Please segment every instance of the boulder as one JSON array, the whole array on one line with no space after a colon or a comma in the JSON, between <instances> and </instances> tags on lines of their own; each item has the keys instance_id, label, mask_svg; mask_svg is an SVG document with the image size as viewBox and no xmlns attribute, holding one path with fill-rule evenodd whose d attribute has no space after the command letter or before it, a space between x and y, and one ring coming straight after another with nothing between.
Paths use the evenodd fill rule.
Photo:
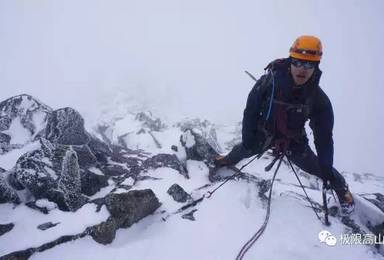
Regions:
<instances>
[{"instance_id":1,"label":"boulder","mask_svg":"<svg viewBox=\"0 0 384 260\"><path fill-rule=\"evenodd\" d=\"M77 153L73 150L69 149L66 153L62 163L62 171L60 177L58 181L58 189L63 192L64 198L65 203L70 211L75 211L81 207L86 202L81 194L81 183L80 170L78 162Z\"/></svg>"},{"instance_id":2,"label":"boulder","mask_svg":"<svg viewBox=\"0 0 384 260\"><path fill-rule=\"evenodd\" d=\"M43 231L44 231L53 227L58 226L56 225L60 224L60 222L54 223L50 222L46 222L46 223L41 224L37 226L37 228Z\"/></svg>"},{"instance_id":3,"label":"boulder","mask_svg":"<svg viewBox=\"0 0 384 260\"><path fill-rule=\"evenodd\" d=\"M203 161L211 163L218 154L216 150L212 148L212 146L201 134L196 131L192 129L187 129L180 138L180 141L186 151L187 159Z\"/></svg>"},{"instance_id":4,"label":"boulder","mask_svg":"<svg viewBox=\"0 0 384 260\"><path fill-rule=\"evenodd\" d=\"M168 167L176 170L185 177L189 178L187 171L184 166L180 161L175 154L158 154L144 161L142 165L143 170L154 169L156 169L162 167Z\"/></svg>"},{"instance_id":5,"label":"boulder","mask_svg":"<svg viewBox=\"0 0 384 260\"><path fill-rule=\"evenodd\" d=\"M108 176L96 174L88 170L81 170L80 177L81 175L81 192L86 195L91 196L98 192L102 188L108 186Z\"/></svg>"},{"instance_id":6,"label":"boulder","mask_svg":"<svg viewBox=\"0 0 384 260\"><path fill-rule=\"evenodd\" d=\"M95 137L91 136L90 135L90 140L88 144L89 148L92 152L96 158L98 162L100 162L105 164L109 161L108 160L107 158L112 156L112 150L107 143L104 142Z\"/></svg>"},{"instance_id":7,"label":"boulder","mask_svg":"<svg viewBox=\"0 0 384 260\"><path fill-rule=\"evenodd\" d=\"M14 225L13 223L10 223L6 224L0 224L0 236L1 236L10 231L13 229Z\"/></svg>"},{"instance_id":8,"label":"boulder","mask_svg":"<svg viewBox=\"0 0 384 260\"><path fill-rule=\"evenodd\" d=\"M45 132L45 138L54 143L69 145L83 145L89 142L90 138L86 131L84 127L84 120L80 114L75 110L71 108L67 107L53 111L49 116Z\"/></svg>"},{"instance_id":9,"label":"boulder","mask_svg":"<svg viewBox=\"0 0 384 260\"><path fill-rule=\"evenodd\" d=\"M145 190L135 190L124 193L111 193L105 197L101 203L106 205L107 208L111 215L107 220L99 224L89 228L88 232L96 242L103 244L110 244L114 239L118 228L127 228L136 222L153 213L161 205L152 190L147 189Z\"/></svg>"},{"instance_id":10,"label":"boulder","mask_svg":"<svg viewBox=\"0 0 384 260\"><path fill-rule=\"evenodd\" d=\"M105 203L107 208L111 215L116 221L119 227L125 228L129 227L134 223L147 216L151 214L161 205L159 201L151 189L146 189L144 190L133 190L126 193L112 193L108 195L105 199Z\"/></svg>"},{"instance_id":11,"label":"boulder","mask_svg":"<svg viewBox=\"0 0 384 260\"><path fill-rule=\"evenodd\" d=\"M129 169L126 166L117 164L109 164L104 166L103 166L101 170L105 175L110 177L114 176L129 175L130 173Z\"/></svg>"},{"instance_id":12,"label":"boulder","mask_svg":"<svg viewBox=\"0 0 384 260\"><path fill-rule=\"evenodd\" d=\"M167 193L171 196L172 196L175 201L183 203L187 201L192 199L190 195L186 192L185 191L182 187L177 184L173 184L168 190Z\"/></svg>"},{"instance_id":13,"label":"boulder","mask_svg":"<svg viewBox=\"0 0 384 260\"><path fill-rule=\"evenodd\" d=\"M190 119L182 121L176 124L183 132L185 132L189 130L196 134L197 134L204 138L204 139L213 149L219 153L221 153L222 149L217 141L216 126L209 121L208 120L194 119Z\"/></svg>"},{"instance_id":14,"label":"boulder","mask_svg":"<svg viewBox=\"0 0 384 260\"><path fill-rule=\"evenodd\" d=\"M117 229L119 228L114 218L108 218L108 220L101 223L90 228L89 229L89 233L94 240L99 243L105 245L112 243L115 237Z\"/></svg>"},{"instance_id":15,"label":"boulder","mask_svg":"<svg viewBox=\"0 0 384 260\"><path fill-rule=\"evenodd\" d=\"M36 199L46 198L49 191L57 187L57 175L50 160L44 153L44 151L39 149L27 153L21 156L17 161L12 174L17 182L19 184L23 187L28 189Z\"/></svg>"},{"instance_id":16,"label":"boulder","mask_svg":"<svg viewBox=\"0 0 384 260\"><path fill-rule=\"evenodd\" d=\"M16 203L20 203L20 200L17 194L11 186L7 183L6 178L4 174L0 173L0 203L5 203L9 202Z\"/></svg>"}]
</instances>

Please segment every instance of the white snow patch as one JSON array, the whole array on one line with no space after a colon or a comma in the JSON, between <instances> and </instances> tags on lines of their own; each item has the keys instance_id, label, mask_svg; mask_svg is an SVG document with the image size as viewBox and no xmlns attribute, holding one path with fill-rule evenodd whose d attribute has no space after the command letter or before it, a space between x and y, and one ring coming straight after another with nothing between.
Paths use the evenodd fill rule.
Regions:
<instances>
[{"instance_id":1,"label":"white snow patch","mask_svg":"<svg viewBox=\"0 0 384 260\"><path fill-rule=\"evenodd\" d=\"M46 199L40 199L35 202L36 206L40 207L44 207L48 209L48 210L52 210L56 208L57 208L57 207L56 203L54 203Z\"/></svg>"},{"instance_id":2,"label":"white snow patch","mask_svg":"<svg viewBox=\"0 0 384 260\"><path fill-rule=\"evenodd\" d=\"M120 184L125 185L132 186L134 184L135 180L131 177L130 177L126 179Z\"/></svg>"},{"instance_id":3,"label":"white snow patch","mask_svg":"<svg viewBox=\"0 0 384 260\"><path fill-rule=\"evenodd\" d=\"M47 113L39 111L37 112L35 112L32 117L32 121L35 127L36 127L34 136L36 136L46 125L46 119Z\"/></svg>"},{"instance_id":4,"label":"white snow patch","mask_svg":"<svg viewBox=\"0 0 384 260\"><path fill-rule=\"evenodd\" d=\"M103 172L99 169L95 167L92 167L88 169L89 171L97 175L99 175L103 176L104 175Z\"/></svg>"},{"instance_id":5,"label":"white snow patch","mask_svg":"<svg viewBox=\"0 0 384 260\"><path fill-rule=\"evenodd\" d=\"M190 130L189 130L185 132L183 136L183 140L185 143L185 145L187 148L191 148L196 143L194 137L191 132Z\"/></svg>"},{"instance_id":6,"label":"white snow patch","mask_svg":"<svg viewBox=\"0 0 384 260\"><path fill-rule=\"evenodd\" d=\"M2 132L4 133L10 136L11 136L10 144L13 145L23 145L27 143L31 140L31 136L32 136L30 131L22 125L20 117L16 117L12 122L8 130Z\"/></svg>"},{"instance_id":7,"label":"white snow patch","mask_svg":"<svg viewBox=\"0 0 384 260\"><path fill-rule=\"evenodd\" d=\"M37 142L30 143L21 148L17 149L14 149L7 153L0 156L0 167L5 168L3 169L9 170L14 167L16 163L20 156L28 152L39 149L41 148L40 142L36 141Z\"/></svg>"},{"instance_id":8,"label":"white snow patch","mask_svg":"<svg viewBox=\"0 0 384 260\"><path fill-rule=\"evenodd\" d=\"M96 204L87 204L75 212L64 212L57 209L52 210L47 215L35 210L29 208L24 205L20 205L14 208L9 204L0 205L0 223L14 223L15 227L9 232L0 237L0 256L15 251L25 249L31 247L36 247L65 235L73 235L83 232L86 228L100 223L109 217L109 213L105 206L101 208L100 212L96 212ZM59 222L60 224L44 231L37 229L37 226L47 222L55 223Z\"/></svg>"}]
</instances>

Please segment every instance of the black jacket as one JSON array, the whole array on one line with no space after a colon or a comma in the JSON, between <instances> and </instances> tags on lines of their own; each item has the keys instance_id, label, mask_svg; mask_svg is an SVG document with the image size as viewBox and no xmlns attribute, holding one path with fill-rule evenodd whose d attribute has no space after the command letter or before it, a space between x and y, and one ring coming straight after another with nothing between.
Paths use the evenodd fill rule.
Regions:
<instances>
[{"instance_id":1,"label":"black jacket","mask_svg":"<svg viewBox=\"0 0 384 260\"><path fill-rule=\"evenodd\" d=\"M302 119L294 120L288 117L288 124L305 134L304 126L306 120L310 120L309 124L314 133L314 141L319 159L319 163L322 169L327 170L332 169L333 161L333 138L332 133L334 121L333 111L331 103L328 97L319 86L319 81L321 76L321 72L317 67L313 75L304 86L298 87L294 87L293 80L290 71L290 58L275 61L270 64L271 70L268 74L263 75L257 82L249 94L243 116L242 133L243 146L247 149L252 149L263 144L265 140L265 136L263 132L262 126L264 122L274 122L276 119L276 103L270 103L270 98L272 94L272 90L274 85L274 98L288 103L299 104L306 104L309 108L309 112ZM267 119L269 109L271 109L269 118ZM307 141L307 137L303 139Z\"/></svg>"}]
</instances>

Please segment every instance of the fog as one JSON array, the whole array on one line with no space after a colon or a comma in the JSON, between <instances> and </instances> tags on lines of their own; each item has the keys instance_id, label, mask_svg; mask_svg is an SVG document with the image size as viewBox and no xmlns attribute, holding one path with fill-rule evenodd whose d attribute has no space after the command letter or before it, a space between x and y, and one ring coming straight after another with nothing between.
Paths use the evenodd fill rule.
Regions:
<instances>
[{"instance_id":1,"label":"fog","mask_svg":"<svg viewBox=\"0 0 384 260\"><path fill-rule=\"evenodd\" d=\"M361 1L307 1L303 0L281 1L169 0L157 1L135 0L85 0L81 1L33 0L0 0L0 101L20 93L29 93L54 108L69 106L76 108L90 121L96 120L103 103L113 107L112 101L118 96L125 96L150 108L159 111L174 119L199 116L220 123L233 123L241 120L246 98L254 82L242 71L248 70L259 78L263 73L263 68L273 59L287 57L289 48L296 37L305 34L318 36L323 41L324 53L320 66L323 72L320 84L332 101L335 114L334 140L335 144L335 165L340 171L369 172L384 176L382 157L384 125L382 104L384 81L382 75L384 70L383 47L383 22L384 2L379 0Z\"/></svg>"}]
</instances>

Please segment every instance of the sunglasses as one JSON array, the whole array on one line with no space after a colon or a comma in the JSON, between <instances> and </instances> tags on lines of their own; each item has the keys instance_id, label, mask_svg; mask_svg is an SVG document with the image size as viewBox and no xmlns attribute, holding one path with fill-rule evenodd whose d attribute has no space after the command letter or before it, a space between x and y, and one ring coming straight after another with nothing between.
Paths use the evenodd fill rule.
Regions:
<instances>
[{"instance_id":1,"label":"sunglasses","mask_svg":"<svg viewBox=\"0 0 384 260\"><path fill-rule=\"evenodd\" d=\"M316 66L316 62L306 61L304 61L296 59L291 59L291 64L296 67L298 67L296 68L302 67L307 70L314 68Z\"/></svg>"}]
</instances>

